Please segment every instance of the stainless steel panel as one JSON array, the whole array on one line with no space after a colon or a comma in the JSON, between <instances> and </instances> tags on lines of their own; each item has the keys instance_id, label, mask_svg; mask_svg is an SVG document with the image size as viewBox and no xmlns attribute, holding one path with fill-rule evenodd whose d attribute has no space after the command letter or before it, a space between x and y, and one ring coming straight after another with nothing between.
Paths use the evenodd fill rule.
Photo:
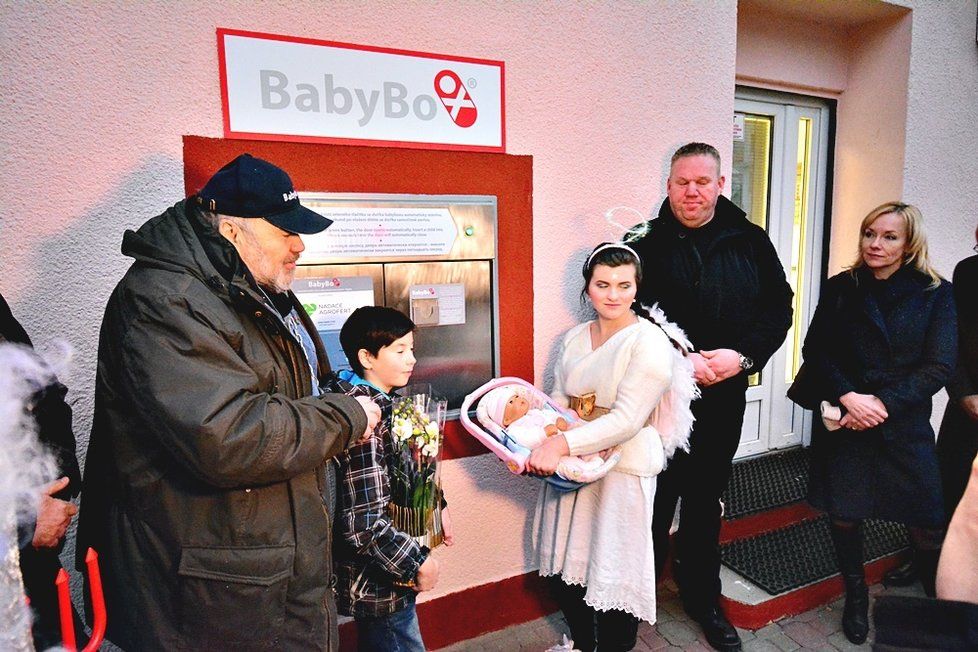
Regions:
<instances>
[{"instance_id":1,"label":"stainless steel panel","mask_svg":"<svg viewBox=\"0 0 978 652\"><path fill-rule=\"evenodd\" d=\"M389 263L385 265L385 304L411 316L411 302L409 292L412 286L461 284L464 288L465 323L461 324L430 326L419 326L415 336L415 354L418 360L411 382L431 382L435 393L448 398L450 410L458 408L466 395L493 377L495 368L493 314L491 302L492 290L492 270L490 261L454 261L442 262Z\"/></svg>"}]
</instances>

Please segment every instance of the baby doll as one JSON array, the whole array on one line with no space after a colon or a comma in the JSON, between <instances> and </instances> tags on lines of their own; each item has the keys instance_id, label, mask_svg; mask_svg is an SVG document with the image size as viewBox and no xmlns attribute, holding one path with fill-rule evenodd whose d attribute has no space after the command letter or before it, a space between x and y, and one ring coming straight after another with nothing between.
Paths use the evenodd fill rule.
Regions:
<instances>
[{"instance_id":1,"label":"baby doll","mask_svg":"<svg viewBox=\"0 0 978 652\"><path fill-rule=\"evenodd\" d=\"M505 428L508 435L520 445L530 450L537 448L546 438L568 429L567 420L554 410L531 409L529 402L522 391L517 388L499 387L488 392L482 400L486 407L488 416L496 423Z\"/></svg>"},{"instance_id":2,"label":"baby doll","mask_svg":"<svg viewBox=\"0 0 978 652\"><path fill-rule=\"evenodd\" d=\"M532 451L544 442L547 437L553 436L570 428L566 419L554 410L532 408L522 389L504 386L493 389L482 398L488 416L497 424L506 429L506 434L521 446ZM581 456L569 456L562 458L557 472L565 478L577 480L601 467L613 450L608 449L599 453Z\"/></svg>"}]
</instances>

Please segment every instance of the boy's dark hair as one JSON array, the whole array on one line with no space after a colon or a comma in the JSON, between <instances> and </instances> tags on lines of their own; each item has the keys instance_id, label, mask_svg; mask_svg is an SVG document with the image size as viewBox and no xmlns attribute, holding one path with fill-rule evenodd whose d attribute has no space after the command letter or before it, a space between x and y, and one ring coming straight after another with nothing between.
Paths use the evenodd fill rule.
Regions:
<instances>
[{"instance_id":1,"label":"boy's dark hair","mask_svg":"<svg viewBox=\"0 0 978 652\"><path fill-rule=\"evenodd\" d=\"M352 369L357 374L363 377L364 369L358 358L358 350L365 349L372 355L376 356L383 347L387 346L416 329L414 322L402 313L392 308L380 306L365 306L357 309L349 316L340 331L340 343Z\"/></svg>"}]
</instances>

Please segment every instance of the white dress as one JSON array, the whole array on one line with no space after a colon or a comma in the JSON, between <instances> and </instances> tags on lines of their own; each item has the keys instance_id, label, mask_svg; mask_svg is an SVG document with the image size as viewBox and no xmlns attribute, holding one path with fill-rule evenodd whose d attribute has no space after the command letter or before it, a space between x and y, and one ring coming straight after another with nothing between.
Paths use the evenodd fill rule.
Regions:
<instances>
[{"instance_id":1,"label":"white dress","mask_svg":"<svg viewBox=\"0 0 978 652\"><path fill-rule=\"evenodd\" d=\"M620 609L648 622L655 623L655 564L651 529L656 477L666 458L678 447L686 448L692 419L688 403L696 394L691 365L675 348L659 327L642 318L620 331L596 349L591 349L590 322L571 329L565 336L556 365L553 398L562 405L568 405L570 397L596 392L596 405L611 408L609 413L566 433L571 455L591 454L614 445L622 445L622 460L604 478L573 492L560 494L544 482L537 505L533 534L533 547L541 576L560 575L565 583L586 586L585 603L598 610ZM655 428L658 416L670 432L664 436ZM669 329L673 337L686 344L683 334ZM668 414L657 414L661 398Z\"/></svg>"}]
</instances>

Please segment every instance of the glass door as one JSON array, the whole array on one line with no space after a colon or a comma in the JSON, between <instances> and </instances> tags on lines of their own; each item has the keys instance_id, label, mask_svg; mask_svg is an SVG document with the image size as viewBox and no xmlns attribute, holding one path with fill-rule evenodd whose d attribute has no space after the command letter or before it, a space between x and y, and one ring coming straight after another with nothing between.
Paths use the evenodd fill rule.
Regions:
<instances>
[{"instance_id":1,"label":"glass door","mask_svg":"<svg viewBox=\"0 0 978 652\"><path fill-rule=\"evenodd\" d=\"M766 230L778 253L793 291L793 323L784 344L764 368L750 377L743 431L736 457L744 457L802 443L810 437L810 415L790 402L785 395L801 362L801 347L817 298L820 275L828 134L829 103L817 99L738 88L735 104L735 120L731 182L731 200L746 211L750 220Z\"/></svg>"}]
</instances>

